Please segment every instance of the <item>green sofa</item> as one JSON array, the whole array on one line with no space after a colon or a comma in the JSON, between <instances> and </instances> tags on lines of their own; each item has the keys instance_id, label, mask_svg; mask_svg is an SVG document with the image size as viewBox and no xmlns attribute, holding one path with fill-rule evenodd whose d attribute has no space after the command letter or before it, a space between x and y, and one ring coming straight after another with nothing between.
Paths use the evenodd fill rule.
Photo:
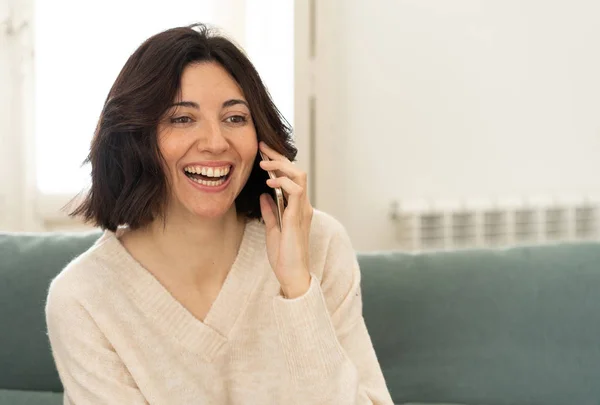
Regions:
<instances>
[{"instance_id":1,"label":"green sofa","mask_svg":"<svg viewBox=\"0 0 600 405\"><path fill-rule=\"evenodd\" d=\"M443 403L482 405L595 405L600 403L600 243L583 243L498 250L480 250L412 255L396 252L359 255L363 278L364 314L390 390L396 404ZM66 263L90 246L99 237L98 233L80 234L0 234L0 405L57 405L62 403L61 385L54 367L45 330L44 302L49 282Z\"/></svg>"}]
</instances>

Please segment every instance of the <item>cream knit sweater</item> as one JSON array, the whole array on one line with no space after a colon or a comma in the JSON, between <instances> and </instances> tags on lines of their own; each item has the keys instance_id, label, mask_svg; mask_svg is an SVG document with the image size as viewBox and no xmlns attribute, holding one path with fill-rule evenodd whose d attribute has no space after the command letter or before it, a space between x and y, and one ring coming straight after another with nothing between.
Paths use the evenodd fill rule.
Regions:
<instances>
[{"instance_id":1,"label":"cream knit sweater","mask_svg":"<svg viewBox=\"0 0 600 405\"><path fill-rule=\"evenodd\" d=\"M108 231L86 252L69 264L51 283L46 306L48 333L56 365L65 390L64 403L73 405L132 404L213 404L266 405L273 404L332 405L393 404L387 388L362 316L360 273L353 248L343 227L331 217L315 210L310 235L311 286L306 294L294 299L285 299L279 294L280 287L267 259L264 225L256 220L248 221L238 255L218 295L203 322L193 316L146 270L127 252L114 233Z\"/></svg>"}]
</instances>

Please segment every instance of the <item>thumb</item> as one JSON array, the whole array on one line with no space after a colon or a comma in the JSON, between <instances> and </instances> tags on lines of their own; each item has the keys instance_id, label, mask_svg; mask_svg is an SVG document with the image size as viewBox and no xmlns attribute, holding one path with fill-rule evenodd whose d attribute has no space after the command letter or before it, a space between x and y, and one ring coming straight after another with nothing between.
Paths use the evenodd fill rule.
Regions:
<instances>
[{"instance_id":1,"label":"thumb","mask_svg":"<svg viewBox=\"0 0 600 405\"><path fill-rule=\"evenodd\" d=\"M276 211L277 207L272 197L268 193L263 193L260 197L260 206L262 217L265 223L267 230L277 229L277 224Z\"/></svg>"}]
</instances>

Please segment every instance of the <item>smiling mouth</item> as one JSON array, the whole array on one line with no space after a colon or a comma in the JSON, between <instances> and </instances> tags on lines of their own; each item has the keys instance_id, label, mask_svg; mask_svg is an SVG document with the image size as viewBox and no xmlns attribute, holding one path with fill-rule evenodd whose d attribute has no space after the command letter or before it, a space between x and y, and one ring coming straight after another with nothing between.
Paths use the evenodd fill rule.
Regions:
<instances>
[{"instance_id":1,"label":"smiling mouth","mask_svg":"<svg viewBox=\"0 0 600 405\"><path fill-rule=\"evenodd\" d=\"M232 171L230 166L218 168L194 166L196 167L186 167L184 170L184 174L193 181L204 186L219 186L225 183L230 176Z\"/></svg>"}]
</instances>

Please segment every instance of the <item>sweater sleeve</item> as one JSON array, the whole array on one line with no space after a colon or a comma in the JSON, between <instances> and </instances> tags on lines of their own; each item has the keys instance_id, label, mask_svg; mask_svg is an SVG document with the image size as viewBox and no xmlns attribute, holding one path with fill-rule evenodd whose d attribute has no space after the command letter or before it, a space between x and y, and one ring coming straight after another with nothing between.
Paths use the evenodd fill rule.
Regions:
<instances>
[{"instance_id":1,"label":"sweater sleeve","mask_svg":"<svg viewBox=\"0 0 600 405\"><path fill-rule=\"evenodd\" d=\"M341 226L329 243L322 282L312 273L311 284L306 294L294 299L286 299L280 296L274 298L273 306L290 376L296 390L297 403L308 405L334 404L341 405L384 405L393 404L362 315L362 299L360 287L360 271L354 250L345 231Z\"/></svg>"},{"instance_id":2,"label":"sweater sleeve","mask_svg":"<svg viewBox=\"0 0 600 405\"><path fill-rule=\"evenodd\" d=\"M119 357L84 306L72 294L72 286L60 285L55 280L51 285L46 305L46 320L53 357L64 389L64 405L148 404L136 385L131 375Z\"/></svg>"}]
</instances>

